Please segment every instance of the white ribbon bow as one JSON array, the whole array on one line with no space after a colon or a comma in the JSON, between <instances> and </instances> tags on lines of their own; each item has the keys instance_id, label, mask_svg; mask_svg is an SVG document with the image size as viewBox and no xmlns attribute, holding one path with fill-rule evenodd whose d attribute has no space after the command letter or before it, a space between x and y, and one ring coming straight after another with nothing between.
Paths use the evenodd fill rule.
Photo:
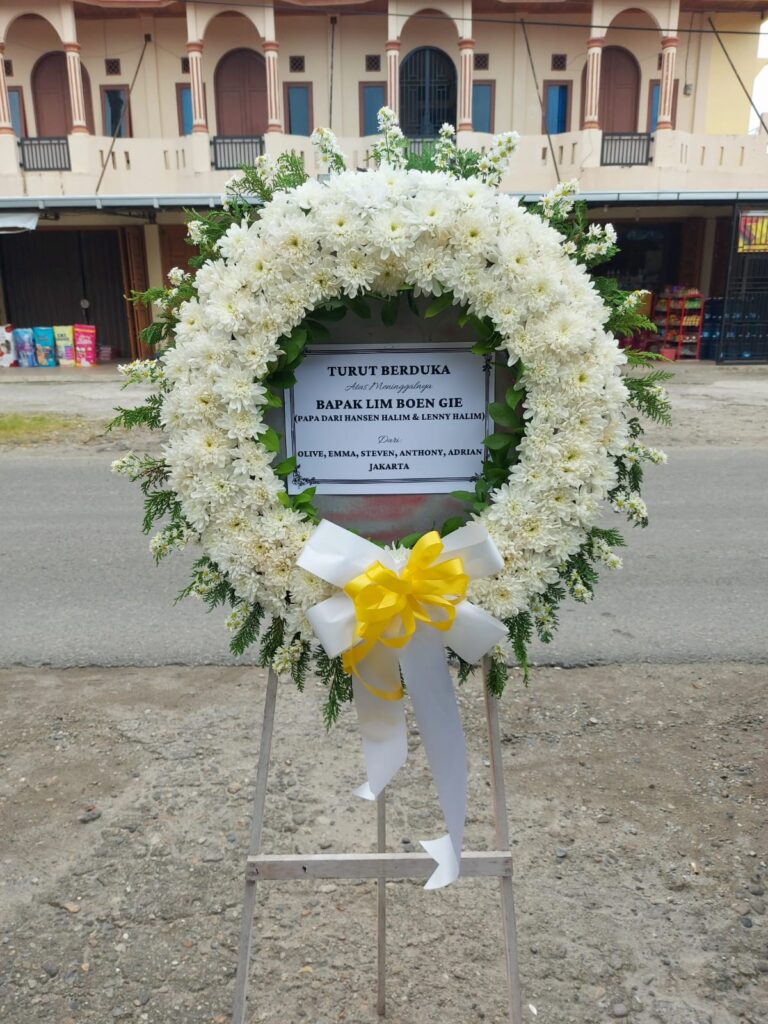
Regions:
<instances>
[{"instance_id":1,"label":"white ribbon bow","mask_svg":"<svg viewBox=\"0 0 768 1024\"><path fill-rule=\"evenodd\" d=\"M409 641L398 650L377 643L359 665L360 675L377 690L390 693L392 700L377 696L353 674L353 691L361 733L368 780L355 794L373 801L407 760L407 742L403 701L396 698L402 673L433 775L448 831L442 838L420 843L438 864L424 887L430 889L446 886L459 876L466 807L467 773L466 746L444 648L448 646L467 662L475 663L507 634L504 624L466 599L455 604L455 618L449 630L441 632L420 621ZM386 550L324 519L314 530L296 562L303 569L342 589L377 561L397 574L409 549ZM358 642L356 613L352 599L342 590L308 610L307 616L328 656L332 658L353 647ZM471 580L495 574L503 567L502 559L484 527L472 522L443 539L443 551L434 564L460 557L464 572Z\"/></svg>"}]
</instances>

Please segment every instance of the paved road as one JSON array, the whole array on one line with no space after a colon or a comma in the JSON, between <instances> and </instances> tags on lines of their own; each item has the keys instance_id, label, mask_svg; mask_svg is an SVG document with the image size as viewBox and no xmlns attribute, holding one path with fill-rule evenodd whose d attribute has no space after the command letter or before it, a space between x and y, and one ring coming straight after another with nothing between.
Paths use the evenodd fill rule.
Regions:
<instances>
[{"instance_id":1,"label":"paved road","mask_svg":"<svg viewBox=\"0 0 768 1024\"><path fill-rule=\"evenodd\" d=\"M140 495L136 486L109 474L110 454L4 454L0 468L0 665L95 666L224 663L230 661L221 611L209 614L193 599L173 607L173 598L185 581L185 557L154 566L140 529ZM536 660L561 664L649 661L664 662L745 660L768 661L768 550L765 527L768 492L768 450L676 449L668 467L650 471L646 495L654 518L648 531L627 530L630 543L623 572L607 575L592 606L567 605L555 643L535 649Z\"/></svg>"}]
</instances>

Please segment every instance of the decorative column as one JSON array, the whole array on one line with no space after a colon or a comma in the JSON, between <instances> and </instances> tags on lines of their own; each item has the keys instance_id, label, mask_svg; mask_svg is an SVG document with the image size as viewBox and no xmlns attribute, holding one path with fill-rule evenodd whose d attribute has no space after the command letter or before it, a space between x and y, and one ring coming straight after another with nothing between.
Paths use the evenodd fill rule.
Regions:
<instances>
[{"instance_id":1,"label":"decorative column","mask_svg":"<svg viewBox=\"0 0 768 1024\"><path fill-rule=\"evenodd\" d=\"M5 71L4 59L5 47L4 43L0 43L0 135L15 135L11 118L9 101Z\"/></svg>"},{"instance_id":2,"label":"decorative column","mask_svg":"<svg viewBox=\"0 0 768 1024\"><path fill-rule=\"evenodd\" d=\"M208 133L203 76L202 54L203 48L203 42L187 42L186 47L189 61L191 89L192 119L192 133Z\"/></svg>"},{"instance_id":3,"label":"decorative column","mask_svg":"<svg viewBox=\"0 0 768 1024\"><path fill-rule=\"evenodd\" d=\"M278 69L278 56L279 44L273 40L265 40L262 45L266 66L267 102L267 109L268 117L267 132L283 132L283 126L281 114L280 91L280 85Z\"/></svg>"},{"instance_id":4,"label":"decorative column","mask_svg":"<svg viewBox=\"0 0 768 1024\"><path fill-rule=\"evenodd\" d=\"M674 96L674 81L677 45L678 41L677 37L670 36L661 38L662 57L659 106L656 130L673 129L672 121Z\"/></svg>"},{"instance_id":5,"label":"decorative column","mask_svg":"<svg viewBox=\"0 0 768 1024\"><path fill-rule=\"evenodd\" d=\"M457 131L472 131L473 125L472 105L473 89L474 53L475 39L459 39L460 69L458 107L458 120Z\"/></svg>"},{"instance_id":6,"label":"decorative column","mask_svg":"<svg viewBox=\"0 0 768 1024\"><path fill-rule=\"evenodd\" d=\"M66 55L66 61L72 121L72 134L88 134L89 130L87 125L80 55L80 45L76 42L65 42L64 47Z\"/></svg>"},{"instance_id":7,"label":"decorative column","mask_svg":"<svg viewBox=\"0 0 768 1024\"><path fill-rule=\"evenodd\" d=\"M583 129L591 128L596 129L600 128L599 119L601 63L602 48L604 43L603 37L592 37L587 42L587 66L585 86L584 113Z\"/></svg>"},{"instance_id":8,"label":"decorative column","mask_svg":"<svg viewBox=\"0 0 768 1024\"><path fill-rule=\"evenodd\" d=\"M400 95L399 84L399 68L401 43L399 39L387 40L385 46L387 65L387 106L399 116L399 99Z\"/></svg>"}]
</instances>

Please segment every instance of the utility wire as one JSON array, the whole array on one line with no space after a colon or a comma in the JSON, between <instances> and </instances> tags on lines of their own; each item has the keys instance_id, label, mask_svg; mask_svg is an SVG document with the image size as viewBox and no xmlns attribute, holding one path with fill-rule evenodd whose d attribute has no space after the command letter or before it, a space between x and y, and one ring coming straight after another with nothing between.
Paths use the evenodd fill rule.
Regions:
<instances>
[{"instance_id":1,"label":"utility wire","mask_svg":"<svg viewBox=\"0 0 768 1024\"><path fill-rule=\"evenodd\" d=\"M707 18L727 60L759 121L768 136L768 127L760 111L759 111L726 48L718 32L713 23L711 18Z\"/></svg>"},{"instance_id":2,"label":"utility wire","mask_svg":"<svg viewBox=\"0 0 768 1024\"><path fill-rule=\"evenodd\" d=\"M558 184L561 182L561 178L554 148L552 137L549 128L542 94L540 90L529 40L525 21L520 18L520 23L522 28L531 71L542 116L542 121L547 135L548 143Z\"/></svg>"},{"instance_id":3,"label":"utility wire","mask_svg":"<svg viewBox=\"0 0 768 1024\"><path fill-rule=\"evenodd\" d=\"M643 26L622 25L618 27L623 31L633 31L665 35L710 35L717 34L718 30L705 28L695 28ZM596 29L609 29L617 27L613 24L594 24L590 22L579 22L526 20L526 24L530 27L538 26L560 28L570 28L590 31ZM449 20L475 24L522 25L523 18L501 18L454 15ZM352 11L340 12L335 8L336 15L346 17L387 17L380 11ZM718 34L723 35L760 37L762 33L754 30L722 29ZM448 16L441 14L418 13L408 16L407 20L419 20L438 21L445 20ZM238 8L274 10L274 3L238 2ZM196 0L200 5L219 6L232 10L231 0ZM331 8L312 7L310 12L322 15L331 15ZM281 15L283 11L275 11L276 15Z\"/></svg>"},{"instance_id":4,"label":"utility wire","mask_svg":"<svg viewBox=\"0 0 768 1024\"><path fill-rule=\"evenodd\" d=\"M127 101L123 106L117 123L114 128L112 137L95 190L94 194L97 195L103 180L118 136L121 130L126 113L129 108L130 100L144 57L147 47L152 39L151 35L145 33L144 42L133 77L128 88L128 94Z\"/></svg>"}]
</instances>

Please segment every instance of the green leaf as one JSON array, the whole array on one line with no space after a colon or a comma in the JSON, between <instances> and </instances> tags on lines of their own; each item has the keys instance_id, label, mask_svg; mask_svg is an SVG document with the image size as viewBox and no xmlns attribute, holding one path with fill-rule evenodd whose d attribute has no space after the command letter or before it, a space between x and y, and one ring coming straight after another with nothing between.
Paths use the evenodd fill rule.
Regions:
<instances>
[{"instance_id":1,"label":"green leaf","mask_svg":"<svg viewBox=\"0 0 768 1024\"><path fill-rule=\"evenodd\" d=\"M269 390L266 391L265 402L266 406L272 408L281 408L283 404L282 399L277 393Z\"/></svg>"},{"instance_id":2,"label":"green leaf","mask_svg":"<svg viewBox=\"0 0 768 1024\"><path fill-rule=\"evenodd\" d=\"M259 440L269 452L278 452L280 448L280 437L274 429L269 427L264 433L260 435Z\"/></svg>"},{"instance_id":3,"label":"green leaf","mask_svg":"<svg viewBox=\"0 0 768 1024\"><path fill-rule=\"evenodd\" d=\"M525 396L525 389L521 387L514 387L514 386L507 389L505 397L505 400L508 406L515 408Z\"/></svg>"},{"instance_id":4,"label":"green leaf","mask_svg":"<svg viewBox=\"0 0 768 1024\"><path fill-rule=\"evenodd\" d=\"M316 320L309 318L307 318L304 322L309 330L311 339L315 341L322 340L326 340L330 338L330 332L326 326Z\"/></svg>"},{"instance_id":5,"label":"green leaf","mask_svg":"<svg viewBox=\"0 0 768 1024\"><path fill-rule=\"evenodd\" d=\"M287 508L291 507L291 501L287 493L281 490L277 494L277 499L283 506Z\"/></svg>"},{"instance_id":6,"label":"green leaf","mask_svg":"<svg viewBox=\"0 0 768 1024\"><path fill-rule=\"evenodd\" d=\"M493 402L488 405L488 410L494 422L504 427L513 428L517 426L520 420L519 415L505 403Z\"/></svg>"},{"instance_id":7,"label":"green leaf","mask_svg":"<svg viewBox=\"0 0 768 1024\"><path fill-rule=\"evenodd\" d=\"M446 536L451 533L460 528L465 524L465 519L461 516L454 516L448 518L443 524L440 532L442 536Z\"/></svg>"},{"instance_id":8,"label":"green leaf","mask_svg":"<svg viewBox=\"0 0 768 1024\"><path fill-rule=\"evenodd\" d=\"M476 332L481 340L486 340L495 334L495 329L492 323L473 314L469 316L467 321Z\"/></svg>"},{"instance_id":9,"label":"green leaf","mask_svg":"<svg viewBox=\"0 0 768 1024\"><path fill-rule=\"evenodd\" d=\"M476 499L476 495L472 492L460 490L450 492L450 496L459 500L469 502L474 502Z\"/></svg>"},{"instance_id":10,"label":"green leaf","mask_svg":"<svg viewBox=\"0 0 768 1024\"><path fill-rule=\"evenodd\" d=\"M283 355L283 364L285 365L294 363L300 356L307 342L307 331L301 330L288 337L282 345Z\"/></svg>"},{"instance_id":11,"label":"green leaf","mask_svg":"<svg viewBox=\"0 0 768 1024\"><path fill-rule=\"evenodd\" d=\"M493 452L500 452L507 448L516 440L512 434L494 433L484 439L484 445Z\"/></svg>"},{"instance_id":12,"label":"green leaf","mask_svg":"<svg viewBox=\"0 0 768 1024\"><path fill-rule=\"evenodd\" d=\"M347 310L346 304L342 303L337 306L331 306L319 307L313 310L313 317L325 321L334 322L339 321L346 316Z\"/></svg>"},{"instance_id":13,"label":"green leaf","mask_svg":"<svg viewBox=\"0 0 768 1024\"><path fill-rule=\"evenodd\" d=\"M296 378L293 372L287 369L274 371L269 377L268 382L270 387L284 390L293 386L296 382Z\"/></svg>"},{"instance_id":14,"label":"green leaf","mask_svg":"<svg viewBox=\"0 0 768 1024\"><path fill-rule=\"evenodd\" d=\"M398 543L400 547L412 548L419 539L422 533L418 532L414 532L402 538Z\"/></svg>"},{"instance_id":15,"label":"green leaf","mask_svg":"<svg viewBox=\"0 0 768 1024\"><path fill-rule=\"evenodd\" d=\"M279 476L288 476L296 467L296 456L292 456L273 466L273 472Z\"/></svg>"},{"instance_id":16,"label":"green leaf","mask_svg":"<svg viewBox=\"0 0 768 1024\"><path fill-rule=\"evenodd\" d=\"M424 314L424 318L433 318L453 304L453 292L447 291L435 299L427 308Z\"/></svg>"},{"instance_id":17,"label":"green leaf","mask_svg":"<svg viewBox=\"0 0 768 1024\"><path fill-rule=\"evenodd\" d=\"M491 336L491 337L474 343L471 347L471 351L473 354L482 355L492 352L496 349L497 345L495 336Z\"/></svg>"},{"instance_id":18,"label":"green leaf","mask_svg":"<svg viewBox=\"0 0 768 1024\"><path fill-rule=\"evenodd\" d=\"M384 325L390 327L396 323L399 307L399 295L395 295L387 298L382 305L381 318Z\"/></svg>"},{"instance_id":19,"label":"green leaf","mask_svg":"<svg viewBox=\"0 0 768 1024\"><path fill-rule=\"evenodd\" d=\"M347 300L349 308L358 316L364 319L370 319L371 315L371 307L361 296L356 296Z\"/></svg>"},{"instance_id":20,"label":"green leaf","mask_svg":"<svg viewBox=\"0 0 768 1024\"><path fill-rule=\"evenodd\" d=\"M316 487L311 487L306 489L294 497L293 503L295 507L300 508L311 505L311 504L316 492Z\"/></svg>"}]
</instances>

